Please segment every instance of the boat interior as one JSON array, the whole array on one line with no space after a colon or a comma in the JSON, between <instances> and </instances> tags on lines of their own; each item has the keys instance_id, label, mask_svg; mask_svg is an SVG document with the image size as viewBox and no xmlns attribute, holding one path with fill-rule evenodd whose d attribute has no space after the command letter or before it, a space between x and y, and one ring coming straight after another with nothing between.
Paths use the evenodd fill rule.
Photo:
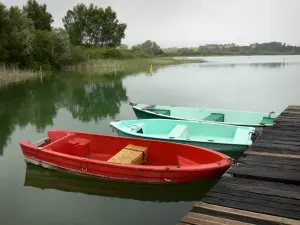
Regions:
<instances>
[{"instance_id":1,"label":"boat interior","mask_svg":"<svg viewBox=\"0 0 300 225\"><path fill-rule=\"evenodd\" d=\"M251 133L249 132L254 131L254 128L245 127L229 126L225 126L220 124L202 123L197 123L178 120L156 120L150 119L144 122L141 120L129 120L120 122L120 128L125 130L128 132L133 132L139 134L143 134L149 136L164 138L190 140L216 142L228 143L232 143L251 144Z\"/></svg>"},{"instance_id":2,"label":"boat interior","mask_svg":"<svg viewBox=\"0 0 300 225\"><path fill-rule=\"evenodd\" d=\"M126 164L152 165L163 166L167 165L182 166L188 166L218 162L222 159L221 156L213 152L204 150L202 151L193 146L187 146L183 148L182 146L174 143L166 142L160 142L142 139L129 138L112 136L101 135L80 133L59 132L55 131L48 131L48 138L41 143L34 143L35 146L45 150L57 152L77 157L109 162L113 163Z\"/></svg>"},{"instance_id":3,"label":"boat interior","mask_svg":"<svg viewBox=\"0 0 300 225\"><path fill-rule=\"evenodd\" d=\"M244 112L240 111L226 110L208 109L194 108L182 107L162 106L148 105L143 105L142 109L155 113L160 114L167 116L188 119L209 121L230 123L243 124L262 124L260 125L269 124L273 124L276 116L278 115L271 112L272 113L249 112L244 111Z\"/></svg>"}]
</instances>

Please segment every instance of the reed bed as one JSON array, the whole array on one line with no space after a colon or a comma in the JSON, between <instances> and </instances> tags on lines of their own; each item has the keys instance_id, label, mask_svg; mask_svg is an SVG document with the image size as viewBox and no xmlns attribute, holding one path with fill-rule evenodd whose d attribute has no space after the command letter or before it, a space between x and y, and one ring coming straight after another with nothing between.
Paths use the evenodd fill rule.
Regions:
<instances>
[{"instance_id":1,"label":"reed bed","mask_svg":"<svg viewBox=\"0 0 300 225\"><path fill-rule=\"evenodd\" d=\"M89 60L89 61L76 64L68 65L62 67L62 71L69 72L77 72L82 73L102 75L111 74L116 74L120 72L128 72L145 71L149 70L150 66L157 67L162 67L170 65L182 64L187 63L197 63L204 62L201 60L180 60L172 58L148 58L144 59L134 59L116 60L110 59L104 60Z\"/></svg>"}]
</instances>

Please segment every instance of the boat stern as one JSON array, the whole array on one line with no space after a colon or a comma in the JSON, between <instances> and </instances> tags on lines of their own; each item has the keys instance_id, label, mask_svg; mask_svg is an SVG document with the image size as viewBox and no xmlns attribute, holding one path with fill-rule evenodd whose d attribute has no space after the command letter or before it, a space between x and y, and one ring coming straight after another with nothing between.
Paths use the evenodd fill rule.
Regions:
<instances>
[{"instance_id":1,"label":"boat stern","mask_svg":"<svg viewBox=\"0 0 300 225\"><path fill-rule=\"evenodd\" d=\"M253 127L237 127L233 141L233 143L243 145L249 146L252 145L254 137L255 132L255 128Z\"/></svg>"}]
</instances>

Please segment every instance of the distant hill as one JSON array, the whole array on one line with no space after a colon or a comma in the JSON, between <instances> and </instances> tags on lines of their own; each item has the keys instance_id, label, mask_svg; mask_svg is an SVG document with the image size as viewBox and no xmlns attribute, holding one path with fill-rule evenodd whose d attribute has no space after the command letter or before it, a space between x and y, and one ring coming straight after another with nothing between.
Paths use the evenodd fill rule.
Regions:
<instances>
[{"instance_id":1,"label":"distant hill","mask_svg":"<svg viewBox=\"0 0 300 225\"><path fill-rule=\"evenodd\" d=\"M269 42L265 43L257 43L251 44L247 46L240 46L233 43L227 44L210 44L202 45L198 47L182 48L177 48L175 47L162 49L165 55L172 56L201 56L224 55L285 55L295 55L300 54L300 46L294 46L279 42Z\"/></svg>"}]
</instances>

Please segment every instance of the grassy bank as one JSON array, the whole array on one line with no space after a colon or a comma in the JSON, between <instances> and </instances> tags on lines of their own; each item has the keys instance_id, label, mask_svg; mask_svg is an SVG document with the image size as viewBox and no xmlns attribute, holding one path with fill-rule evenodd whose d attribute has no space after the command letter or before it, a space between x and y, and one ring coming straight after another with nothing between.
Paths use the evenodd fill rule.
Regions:
<instances>
[{"instance_id":1,"label":"grassy bank","mask_svg":"<svg viewBox=\"0 0 300 225\"><path fill-rule=\"evenodd\" d=\"M138 72L149 71L150 66L152 65L153 71L158 68L171 65L183 64L188 63L201 63L205 61L199 59L191 60L177 59L166 57L162 58L162 57L152 58L128 59L121 60L117 59L109 59L105 60L101 59L94 60L90 60L86 62L64 66L61 71L68 72L75 72L93 74L101 75L118 73L119 72Z\"/></svg>"},{"instance_id":2,"label":"grassy bank","mask_svg":"<svg viewBox=\"0 0 300 225\"><path fill-rule=\"evenodd\" d=\"M33 71L27 70L12 69L0 68L0 87L3 87L9 84L13 83L17 83L31 79L33 79L37 77L38 75L38 73Z\"/></svg>"}]
</instances>

